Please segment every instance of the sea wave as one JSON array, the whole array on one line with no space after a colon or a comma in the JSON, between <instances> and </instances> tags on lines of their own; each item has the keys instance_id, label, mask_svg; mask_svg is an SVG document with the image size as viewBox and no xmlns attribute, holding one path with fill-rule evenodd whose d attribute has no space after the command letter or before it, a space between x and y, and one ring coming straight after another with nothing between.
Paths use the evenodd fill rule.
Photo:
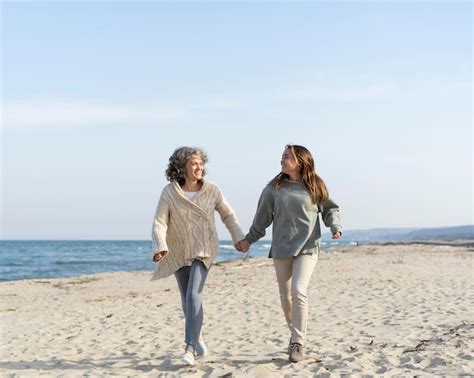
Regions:
<instances>
[{"instance_id":1,"label":"sea wave","mask_svg":"<svg viewBox=\"0 0 474 378\"><path fill-rule=\"evenodd\" d=\"M151 241L0 241L0 281L24 279L47 278L58 278L115 271L151 271L156 267L149 257L152 247ZM243 258L243 254L235 250L233 243L229 240L221 240L216 261L238 260ZM251 244L249 255L253 258L266 258L271 245L271 241L264 240ZM341 242L330 242L323 242L322 250L330 252L345 245L353 245L357 243Z\"/></svg>"}]
</instances>

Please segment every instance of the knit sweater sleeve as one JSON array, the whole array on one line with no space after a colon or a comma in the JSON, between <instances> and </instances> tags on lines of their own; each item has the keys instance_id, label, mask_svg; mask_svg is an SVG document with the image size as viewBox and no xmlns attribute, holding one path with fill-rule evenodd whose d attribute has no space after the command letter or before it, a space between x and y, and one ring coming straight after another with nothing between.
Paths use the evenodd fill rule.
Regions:
<instances>
[{"instance_id":1,"label":"knit sweater sleeve","mask_svg":"<svg viewBox=\"0 0 474 378\"><path fill-rule=\"evenodd\" d=\"M330 199L327 200L317 205L322 215L322 219L326 227L330 228L332 235L339 231L342 235L342 228L340 220L339 207L337 204Z\"/></svg>"},{"instance_id":2,"label":"knit sweater sleeve","mask_svg":"<svg viewBox=\"0 0 474 378\"><path fill-rule=\"evenodd\" d=\"M168 253L168 247L166 241L166 237L168 225L170 210L169 204L167 198L167 189L165 188L162 193L159 200L156 210L152 228L152 239L153 255L159 252L165 252L166 256Z\"/></svg>"},{"instance_id":3,"label":"knit sweater sleeve","mask_svg":"<svg viewBox=\"0 0 474 378\"><path fill-rule=\"evenodd\" d=\"M216 206L216 210L219 214L221 219L225 226L228 230L231 236L232 240L234 244L239 241L244 239L244 235L239 223L238 219L234 211L226 200L221 191L216 187L218 193Z\"/></svg>"},{"instance_id":4,"label":"knit sweater sleeve","mask_svg":"<svg viewBox=\"0 0 474 378\"><path fill-rule=\"evenodd\" d=\"M249 243L253 243L257 241L263 237L266 233L266 228L270 226L273 220L274 197L272 188L268 186L263 190L258 203L256 213L251 227L250 228L249 232L246 236L246 238Z\"/></svg>"}]
</instances>

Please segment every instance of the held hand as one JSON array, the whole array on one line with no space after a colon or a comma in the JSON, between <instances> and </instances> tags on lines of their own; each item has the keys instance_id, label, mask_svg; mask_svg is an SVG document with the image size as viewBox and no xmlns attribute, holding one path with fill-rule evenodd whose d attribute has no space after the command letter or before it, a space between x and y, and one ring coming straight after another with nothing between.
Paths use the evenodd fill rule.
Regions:
<instances>
[{"instance_id":1,"label":"held hand","mask_svg":"<svg viewBox=\"0 0 474 378\"><path fill-rule=\"evenodd\" d=\"M153 262L158 262L164 257L165 251L160 251L162 252L155 253L153 257Z\"/></svg>"},{"instance_id":2,"label":"held hand","mask_svg":"<svg viewBox=\"0 0 474 378\"><path fill-rule=\"evenodd\" d=\"M332 235L332 239L337 240L335 239L339 239L342 235L343 234L339 231L338 231Z\"/></svg>"},{"instance_id":3,"label":"held hand","mask_svg":"<svg viewBox=\"0 0 474 378\"><path fill-rule=\"evenodd\" d=\"M241 252L245 252L244 253L248 251L250 247L250 243L245 239L244 239L239 242L241 250Z\"/></svg>"},{"instance_id":4,"label":"held hand","mask_svg":"<svg viewBox=\"0 0 474 378\"><path fill-rule=\"evenodd\" d=\"M248 248L249 247L244 248L243 242L245 240L243 240L241 241L240 241L234 244L235 249L240 252L244 252L243 253L247 252Z\"/></svg>"},{"instance_id":5,"label":"held hand","mask_svg":"<svg viewBox=\"0 0 474 378\"><path fill-rule=\"evenodd\" d=\"M240 244L240 240L238 243L237 241L234 245L234 247L237 251L242 252L243 252Z\"/></svg>"}]
</instances>

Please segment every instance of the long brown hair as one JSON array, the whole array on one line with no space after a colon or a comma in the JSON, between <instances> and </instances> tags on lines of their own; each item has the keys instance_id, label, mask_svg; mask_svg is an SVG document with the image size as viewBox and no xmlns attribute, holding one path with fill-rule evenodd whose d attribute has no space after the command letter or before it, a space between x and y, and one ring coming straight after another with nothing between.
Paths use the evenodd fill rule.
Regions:
<instances>
[{"instance_id":1,"label":"long brown hair","mask_svg":"<svg viewBox=\"0 0 474 378\"><path fill-rule=\"evenodd\" d=\"M313 203L319 203L328 199L329 195L327 188L323 180L316 174L314 160L309 150L303 146L287 144L284 148L290 150L299 166L300 181L304 187L308 190ZM267 184L278 189L283 181L289 180L291 178L286 174L281 172Z\"/></svg>"}]
</instances>

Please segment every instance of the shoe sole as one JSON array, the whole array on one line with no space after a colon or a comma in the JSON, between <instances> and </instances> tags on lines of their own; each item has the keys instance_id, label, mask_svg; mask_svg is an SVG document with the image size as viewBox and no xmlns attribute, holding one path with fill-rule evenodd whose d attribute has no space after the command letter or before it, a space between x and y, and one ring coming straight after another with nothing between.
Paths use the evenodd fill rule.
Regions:
<instances>
[{"instance_id":1,"label":"shoe sole","mask_svg":"<svg viewBox=\"0 0 474 378\"><path fill-rule=\"evenodd\" d=\"M304 360L305 359L304 357L300 359L289 359L289 362L294 363L300 362Z\"/></svg>"}]
</instances>

